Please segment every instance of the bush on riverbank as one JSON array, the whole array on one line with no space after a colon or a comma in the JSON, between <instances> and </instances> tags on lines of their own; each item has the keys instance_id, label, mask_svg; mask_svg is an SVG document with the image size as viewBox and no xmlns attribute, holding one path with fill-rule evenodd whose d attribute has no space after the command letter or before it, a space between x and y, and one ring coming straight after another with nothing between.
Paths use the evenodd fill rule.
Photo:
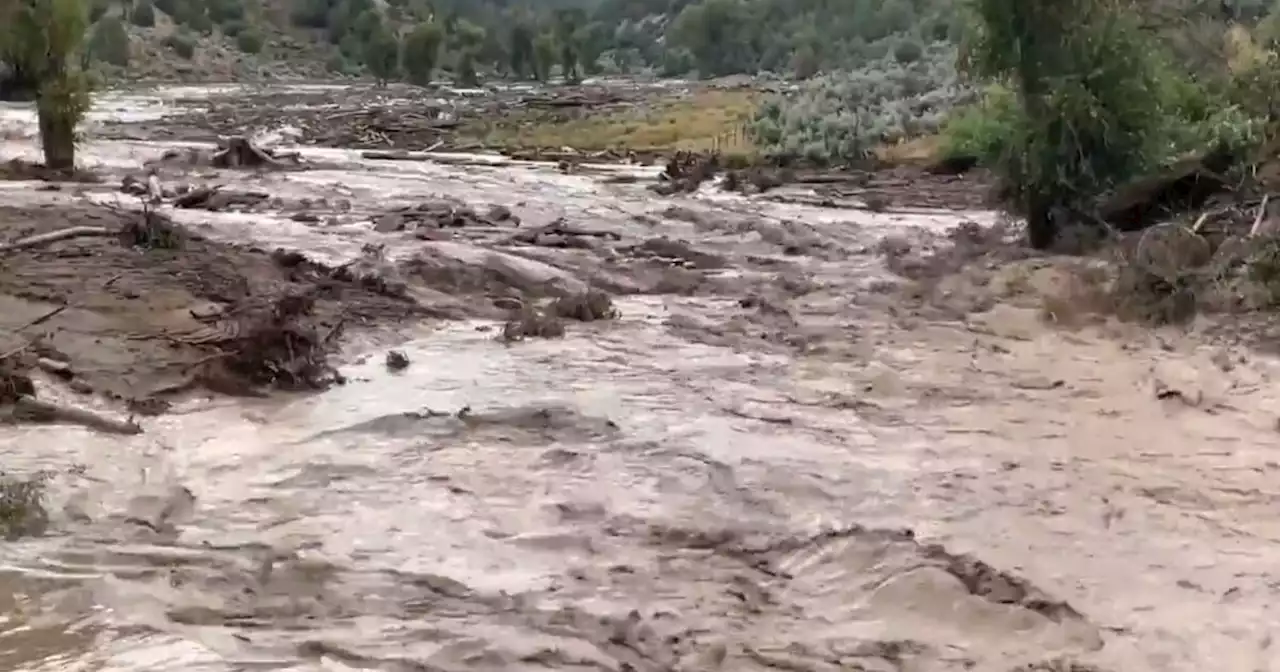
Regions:
<instances>
[{"instance_id":1,"label":"bush on riverbank","mask_svg":"<svg viewBox=\"0 0 1280 672\"><path fill-rule=\"evenodd\" d=\"M938 132L950 111L958 105L974 98L973 88L961 80L955 66L956 49L946 43L937 43L910 54L913 58L901 60L892 53L864 68L821 75L802 84L797 92L771 97L762 104L751 126L755 144L762 153L774 157L799 159L826 165L855 163L867 159L877 147Z\"/></svg>"}]
</instances>

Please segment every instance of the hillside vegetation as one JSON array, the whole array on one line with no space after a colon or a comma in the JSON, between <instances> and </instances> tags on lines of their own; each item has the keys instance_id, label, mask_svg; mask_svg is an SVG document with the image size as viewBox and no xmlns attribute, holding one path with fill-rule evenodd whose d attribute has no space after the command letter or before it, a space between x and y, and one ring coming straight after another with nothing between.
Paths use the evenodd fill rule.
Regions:
<instances>
[{"instance_id":1,"label":"hillside vegetation","mask_svg":"<svg viewBox=\"0 0 1280 672\"><path fill-rule=\"evenodd\" d=\"M152 70L145 58L160 55L205 64L214 61L204 50L247 64L320 59L330 73L371 75L382 79L399 78L425 83L443 76L466 84L495 77L539 79L648 72L666 76L715 76L768 72L807 77L822 71L854 67L893 55L909 61L932 43L956 40L960 34L960 22L951 0L550 0L535 2L432 0L91 0L92 54L120 70ZM164 47L169 53L157 54L154 46Z\"/></svg>"}]
</instances>

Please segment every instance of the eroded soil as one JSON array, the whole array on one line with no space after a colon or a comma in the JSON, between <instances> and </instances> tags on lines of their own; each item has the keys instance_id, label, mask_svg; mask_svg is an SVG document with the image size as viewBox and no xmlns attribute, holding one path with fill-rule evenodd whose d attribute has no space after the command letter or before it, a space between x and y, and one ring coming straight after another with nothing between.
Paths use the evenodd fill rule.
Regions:
<instances>
[{"instance_id":1,"label":"eroded soil","mask_svg":"<svg viewBox=\"0 0 1280 672\"><path fill-rule=\"evenodd\" d=\"M178 249L148 249L114 235L81 237L6 253L0 275L0 328L6 332L5 352L26 352L70 365L66 375L77 391L135 402L143 409L151 398L203 388L229 395L255 392L253 386L214 365L225 359L219 346L248 338L246 324L236 316L288 296L308 296L316 302L310 319L317 329L332 333L346 325L372 327L424 316L428 313L411 299L361 284L358 279L338 279L321 269L258 250L233 247L187 233ZM115 231L140 218L140 214L88 205L49 204L44 206L0 208L6 236L14 239L76 227L101 227Z\"/></svg>"}]
</instances>

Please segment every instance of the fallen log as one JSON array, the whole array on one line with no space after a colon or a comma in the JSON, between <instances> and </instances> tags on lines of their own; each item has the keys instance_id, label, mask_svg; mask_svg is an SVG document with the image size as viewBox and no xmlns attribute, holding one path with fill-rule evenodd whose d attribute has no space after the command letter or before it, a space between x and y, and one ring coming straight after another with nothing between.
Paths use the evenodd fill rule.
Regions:
<instances>
[{"instance_id":1,"label":"fallen log","mask_svg":"<svg viewBox=\"0 0 1280 672\"><path fill-rule=\"evenodd\" d=\"M13 406L5 414L8 421L17 423L70 424L80 425L92 430L121 435L137 435L143 432L141 426L129 420L120 420L104 416L84 409L45 402L23 394L17 398Z\"/></svg>"},{"instance_id":2,"label":"fallen log","mask_svg":"<svg viewBox=\"0 0 1280 672\"><path fill-rule=\"evenodd\" d=\"M0 253L20 250L78 237L115 236L117 231L102 227L78 226L19 239L6 244L0 245Z\"/></svg>"}]
</instances>

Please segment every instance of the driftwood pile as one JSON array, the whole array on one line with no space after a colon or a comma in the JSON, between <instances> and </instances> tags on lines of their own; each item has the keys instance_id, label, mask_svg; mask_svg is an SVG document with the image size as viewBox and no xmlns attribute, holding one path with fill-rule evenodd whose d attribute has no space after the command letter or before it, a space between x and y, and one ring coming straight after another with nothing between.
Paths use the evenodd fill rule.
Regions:
<instances>
[{"instance_id":1,"label":"driftwood pile","mask_svg":"<svg viewBox=\"0 0 1280 672\"><path fill-rule=\"evenodd\" d=\"M305 134L311 144L360 149L370 149L392 147L406 149L438 148L453 130L461 125L462 121L444 117L443 111L437 108L415 108L415 110L375 107L334 113L316 120L315 127Z\"/></svg>"},{"instance_id":2,"label":"driftwood pile","mask_svg":"<svg viewBox=\"0 0 1280 672\"><path fill-rule=\"evenodd\" d=\"M718 152L710 152L704 153L682 150L676 152L667 162L664 170L659 177L659 183L650 188L661 195L670 195L678 193L692 193L704 182L714 177L721 170L721 160Z\"/></svg>"}]
</instances>

